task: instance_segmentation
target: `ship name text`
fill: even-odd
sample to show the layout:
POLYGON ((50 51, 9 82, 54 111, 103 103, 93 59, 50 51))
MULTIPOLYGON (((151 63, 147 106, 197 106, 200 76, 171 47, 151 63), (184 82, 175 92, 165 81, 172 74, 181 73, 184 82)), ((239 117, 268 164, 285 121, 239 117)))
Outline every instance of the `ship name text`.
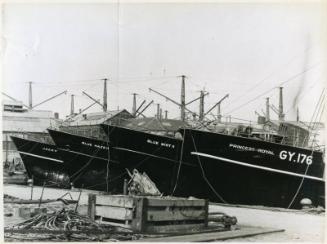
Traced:
POLYGON ((264 154, 275 155, 273 151, 265 149, 250 147, 241 145, 233 144, 229 144, 229 147, 236 149, 238 149, 244 151, 249 151, 258 152, 264 154))
POLYGON ((169 143, 156 141, 156 140, 147 139, 146 143, 147 141, 147 143, 159 146, 170 148, 175 148, 175 145, 169 143))
POLYGON ((86 142, 82 141, 81 144, 85 146, 98 148, 99 149, 109 150, 109 147, 102 145, 94 144, 90 142, 86 142))
POLYGON ((46 147, 43 147, 42 150, 52 152, 57 152, 57 150, 55 149, 50 148, 46 147))

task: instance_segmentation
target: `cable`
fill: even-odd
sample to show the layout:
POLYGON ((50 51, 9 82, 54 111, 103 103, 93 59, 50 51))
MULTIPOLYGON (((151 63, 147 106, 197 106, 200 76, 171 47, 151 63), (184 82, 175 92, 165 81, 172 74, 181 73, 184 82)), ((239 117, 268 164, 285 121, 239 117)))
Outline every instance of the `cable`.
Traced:
MULTIPOLYGON (((299 192, 303 184, 305 178, 304 176, 306 176, 310 165, 307 165, 304 175, 301 180, 301 181, 298 188, 293 197, 287 208, 288 210, 291 207, 295 200, 298 195, 299 192)), ((311 156, 313 155, 313 151, 312 149, 311 156)))
POLYGON ((171 194, 172 196, 175 192, 178 182, 180 171, 183 158, 183 152, 185 137, 185 128, 182 129, 184 130, 182 142, 181 149, 179 164, 177 173, 176 178, 175 184, 172 192, 171 194))
POLYGON ((304 74, 305 73, 319 65, 322 62, 319 62, 315 64, 301 72, 278 84, 276 87, 271 88, 268 90, 260 94, 254 98, 239 106, 233 109, 232 109, 228 112, 225 114, 230 114, 235 111, 243 107, 256 100, 264 95, 268 94, 269 92, 273 90, 277 87, 281 86, 304 74))
MULTIPOLYGON (((204 179, 207 183, 211 189, 216 195, 223 203, 227 203, 218 193, 211 184, 205 175, 204 169, 203 169, 201 161, 198 154, 197 156, 196 154, 197 159, 201 169, 202 175, 204 179)), ((190 131, 190 133, 193 143, 195 151, 198 152, 197 149, 192 133, 190 131)))
MULTIPOLYGON (((108 134, 107 139, 107 145, 108 151, 107 155, 108 159, 106 168, 106 182, 107 192, 109 192, 109 171, 110 155, 109 140, 110 140, 109 136, 109 132, 108 134)), ((108 132, 109 130, 109 123, 108 125, 108 132)))

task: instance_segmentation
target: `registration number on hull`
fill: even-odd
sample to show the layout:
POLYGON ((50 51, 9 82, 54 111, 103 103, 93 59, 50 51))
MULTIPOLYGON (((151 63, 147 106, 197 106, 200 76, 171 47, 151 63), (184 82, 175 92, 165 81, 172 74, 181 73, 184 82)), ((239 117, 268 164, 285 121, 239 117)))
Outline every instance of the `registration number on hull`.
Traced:
POLYGON ((291 152, 289 151, 284 150, 280 152, 279 157, 279 158, 283 160, 287 160, 291 162, 298 163, 302 164, 305 163, 308 165, 310 165, 312 164, 312 160, 313 156, 311 154, 310 156, 302 153, 291 152))

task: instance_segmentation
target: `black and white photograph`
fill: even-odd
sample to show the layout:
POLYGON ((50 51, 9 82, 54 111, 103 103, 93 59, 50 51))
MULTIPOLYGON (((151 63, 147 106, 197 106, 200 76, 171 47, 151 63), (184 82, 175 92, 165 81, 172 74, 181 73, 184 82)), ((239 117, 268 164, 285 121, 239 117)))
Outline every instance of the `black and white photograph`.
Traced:
POLYGON ((1 192, 2 242, 254 242, 325 243, 325 141, 327 65, 327 2, 323 0, 276 1, 234 0, 189 1, 139 0, 56 0, 6 1, 1 2, 1 108, 2 142, 1 192))

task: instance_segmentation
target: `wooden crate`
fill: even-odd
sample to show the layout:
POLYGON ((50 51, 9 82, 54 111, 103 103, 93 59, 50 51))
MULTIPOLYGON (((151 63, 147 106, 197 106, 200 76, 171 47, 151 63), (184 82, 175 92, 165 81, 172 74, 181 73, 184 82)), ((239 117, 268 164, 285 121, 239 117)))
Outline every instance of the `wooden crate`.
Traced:
POLYGON ((182 231, 188 231, 192 229, 200 229, 206 227, 208 223, 208 201, 200 199, 171 198, 134 196, 118 195, 98 195, 90 194, 88 208, 87 212, 90 217, 100 223, 119 226, 131 229, 136 232, 158 233, 182 231))

